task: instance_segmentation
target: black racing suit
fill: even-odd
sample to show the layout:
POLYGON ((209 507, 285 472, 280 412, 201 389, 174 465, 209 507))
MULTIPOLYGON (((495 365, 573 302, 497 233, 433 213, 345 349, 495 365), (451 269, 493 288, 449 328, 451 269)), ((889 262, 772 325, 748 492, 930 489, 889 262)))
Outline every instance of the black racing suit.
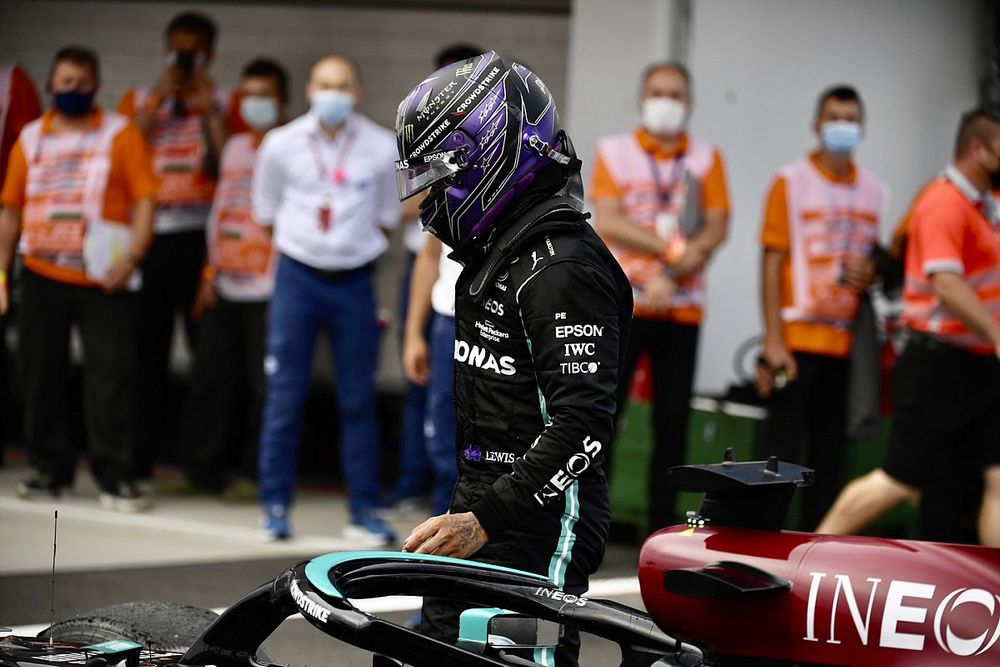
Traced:
MULTIPOLYGON (((632 311, 631 286, 617 262, 569 197, 549 198, 515 218, 486 249, 467 259, 456 288, 455 393, 459 477, 452 498, 451 513, 474 512, 490 540, 472 559, 543 574, 565 591, 581 596, 602 559, 610 521, 608 485, 601 463, 612 439, 619 364, 625 353, 632 311)), ((458 634, 458 611, 468 606, 428 599, 423 608, 422 632, 452 643, 458 634)), ((575 665, 579 640, 576 633, 567 633, 557 652, 557 665, 575 665)), ((543 664, 553 664, 551 650, 534 658, 543 664)))

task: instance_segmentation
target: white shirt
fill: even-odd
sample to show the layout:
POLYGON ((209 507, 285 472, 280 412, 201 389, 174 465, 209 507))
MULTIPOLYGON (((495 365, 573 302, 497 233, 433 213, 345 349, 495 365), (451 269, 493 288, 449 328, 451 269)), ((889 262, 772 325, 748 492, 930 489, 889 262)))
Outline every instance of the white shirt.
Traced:
POLYGON ((351 116, 333 141, 324 133, 315 114, 307 113, 288 124, 270 131, 261 144, 253 177, 252 199, 255 218, 264 226, 274 225, 274 242, 278 251, 312 267, 330 270, 345 270, 359 267, 374 260, 386 250, 389 242, 382 230, 396 227, 399 223, 401 208, 395 183, 394 162, 397 157, 394 133, 357 114, 351 116), (325 231, 320 223, 320 211, 326 201, 330 209, 329 226, 325 231))
POLYGON ((415 255, 419 253, 426 241, 427 233, 423 231, 422 226, 418 219, 404 221, 403 225, 403 243, 407 251, 415 255))
POLYGON ((439 275, 432 288, 432 307, 436 313, 451 317, 455 317, 455 300, 456 284, 463 268, 461 264, 448 258, 450 250, 447 246, 443 246, 441 252, 439 263, 439 275))

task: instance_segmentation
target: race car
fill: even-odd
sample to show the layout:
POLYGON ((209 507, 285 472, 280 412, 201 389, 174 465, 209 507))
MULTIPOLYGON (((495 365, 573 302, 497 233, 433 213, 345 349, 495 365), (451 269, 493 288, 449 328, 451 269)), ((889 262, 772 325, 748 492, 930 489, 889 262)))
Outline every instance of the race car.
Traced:
POLYGON ((0 665, 213 665, 224 667, 273 664, 260 646, 285 619, 297 613, 322 632, 372 652, 375 666, 535 665, 536 651, 556 644, 565 625, 614 641, 622 648, 621 666, 682 665, 1000 665, 1000 549, 876 538, 827 536, 779 530, 795 489, 812 481, 812 470, 776 460, 736 463, 729 451, 721 464, 677 467, 670 474, 678 489, 705 493, 699 510, 686 523, 650 535, 640 552, 639 581, 646 613, 617 603, 566 594, 540 575, 471 561, 393 552, 343 552, 324 555, 294 566, 242 598, 187 643, 186 650, 164 650, 164 644, 124 631, 119 638, 95 635, 104 641, 70 641, 58 624, 37 638, 9 637, 0 642, 0 665), (459 642, 448 645, 357 609, 350 600, 388 595, 449 597, 476 605, 461 616, 459 642))

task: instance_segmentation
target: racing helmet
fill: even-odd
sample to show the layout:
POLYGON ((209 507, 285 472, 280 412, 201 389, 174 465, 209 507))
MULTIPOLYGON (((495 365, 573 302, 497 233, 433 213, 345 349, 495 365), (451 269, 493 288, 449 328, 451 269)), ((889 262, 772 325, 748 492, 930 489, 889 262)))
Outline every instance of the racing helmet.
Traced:
POLYGON ((554 100, 542 80, 523 65, 506 60, 493 51, 443 67, 420 82, 399 104, 395 124, 400 158, 395 164, 400 200, 432 188, 430 195, 421 203, 419 216, 423 227, 456 251, 487 237, 498 216, 527 189, 545 167, 556 163, 566 172, 564 182, 575 169, 578 180, 579 162, 572 153, 570 141, 561 129, 554 100))

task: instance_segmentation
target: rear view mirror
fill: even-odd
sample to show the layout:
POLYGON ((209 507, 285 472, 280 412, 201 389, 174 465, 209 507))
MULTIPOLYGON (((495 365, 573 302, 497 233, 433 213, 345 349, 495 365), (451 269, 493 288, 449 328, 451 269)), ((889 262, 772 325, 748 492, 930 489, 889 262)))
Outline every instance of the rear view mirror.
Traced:
POLYGON ((484 654, 489 647, 495 650, 520 649, 529 649, 554 647, 558 644, 562 627, 557 623, 506 611, 496 608, 475 608, 461 613, 458 647, 479 654, 484 654))

